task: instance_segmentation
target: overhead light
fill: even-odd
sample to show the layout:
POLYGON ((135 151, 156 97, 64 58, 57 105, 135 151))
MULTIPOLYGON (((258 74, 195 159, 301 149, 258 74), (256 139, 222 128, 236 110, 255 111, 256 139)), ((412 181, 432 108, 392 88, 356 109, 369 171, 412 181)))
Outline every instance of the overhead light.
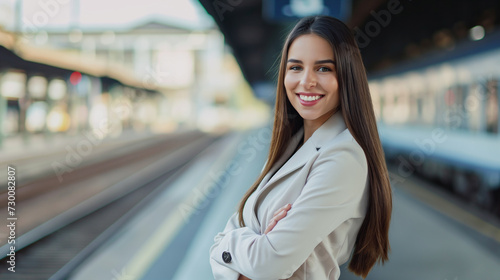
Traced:
POLYGON ((485 35, 485 32, 484 27, 483 27, 479 25, 478 26, 474 26, 474 27, 470 29, 469 34, 470 38, 475 41, 477 41, 483 39, 485 35))

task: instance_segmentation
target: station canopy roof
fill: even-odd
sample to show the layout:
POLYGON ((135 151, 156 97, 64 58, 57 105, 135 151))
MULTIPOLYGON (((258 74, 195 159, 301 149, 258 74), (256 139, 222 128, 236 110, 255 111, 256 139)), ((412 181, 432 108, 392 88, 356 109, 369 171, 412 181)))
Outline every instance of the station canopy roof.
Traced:
POLYGON ((390 68, 404 61, 416 59, 431 52, 449 50, 463 41, 470 41, 469 32, 472 27, 480 25, 485 29, 486 36, 497 29, 500 19, 500 1, 492 0, 443 0, 439 1, 427 0, 354 0, 350 1, 332 0, 310 0, 304 1, 282 0, 199 0, 208 13, 212 16, 225 37, 226 42, 232 49, 246 79, 253 88, 257 96, 265 99, 272 94, 282 45, 287 33, 300 16, 304 16, 307 12, 332 15, 340 18, 353 29, 359 43, 365 39, 366 44, 359 44, 367 72, 372 73, 390 68), (360 30, 366 38, 361 38, 360 30))

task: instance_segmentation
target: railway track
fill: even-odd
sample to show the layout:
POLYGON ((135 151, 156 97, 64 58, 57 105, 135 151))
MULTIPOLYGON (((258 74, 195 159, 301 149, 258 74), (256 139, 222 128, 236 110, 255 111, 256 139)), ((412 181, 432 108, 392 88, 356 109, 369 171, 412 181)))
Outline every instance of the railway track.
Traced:
MULTIPOLYGON (((165 181, 174 179, 177 173, 194 157, 220 137, 198 133, 191 133, 166 140, 144 148, 90 165, 74 171, 62 183, 54 187, 54 176, 40 180, 40 184, 30 184, 21 188, 25 190, 23 196, 19 201, 19 208, 37 204, 40 210, 55 206, 53 201, 44 201, 48 194, 61 197, 67 192, 66 188, 73 188, 72 191, 79 191, 75 186, 81 186, 84 181, 90 182, 95 177, 114 177, 118 171, 126 172, 128 176, 87 198, 73 201, 72 207, 35 225, 24 227, 25 231, 18 234, 16 240, 16 273, 7 270, 10 265, 4 256, 0 265, 0 279, 64 279, 71 270, 93 251, 104 244, 108 238, 134 215, 134 210, 145 204, 166 185, 165 181), (132 174, 130 164, 136 172, 132 174)), ((9 244, 4 244, 0 249, 0 255, 7 256, 9 244)), ((19 221, 28 220, 28 214, 18 214, 19 221)), ((31 211, 37 211, 34 207, 31 211)))
MULTIPOLYGON (((51 175, 39 178, 33 178, 27 182, 17 186, 16 201, 25 200, 34 197, 41 193, 66 186, 67 185, 81 180, 87 177, 105 173, 110 170, 126 165, 132 160, 139 160, 147 158, 167 150, 173 150, 183 145, 183 141, 189 141, 201 136, 199 132, 192 131, 192 132, 183 133, 181 137, 163 136, 159 136, 145 140, 146 144, 137 146, 137 142, 130 145, 121 146, 113 150, 113 154, 109 153, 112 149, 97 152, 107 152, 111 155, 102 158, 102 154, 98 154, 84 162, 80 163, 77 172, 68 172, 61 175, 62 182, 54 172, 50 172, 51 175)), ((3 188, 0 192, 0 205, 6 205, 7 199, 7 190, 3 188)), ((24 159, 17 161, 14 164, 19 166, 29 161, 29 159, 24 159)), ((62 159, 68 152, 66 151, 58 151, 57 153, 62 159)), ((41 164, 49 165, 47 161, 41 164)))

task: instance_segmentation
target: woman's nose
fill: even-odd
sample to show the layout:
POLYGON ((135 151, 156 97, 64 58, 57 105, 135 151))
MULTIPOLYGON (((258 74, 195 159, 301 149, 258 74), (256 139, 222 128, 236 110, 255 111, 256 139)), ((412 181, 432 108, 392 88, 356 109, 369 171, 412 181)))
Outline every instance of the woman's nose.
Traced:
POLYGON ((305 88, 310 88, 315 86, 317 82, 317 80, 313 72, 307 70, 303 72, 303 76, 301 77, 300 84, 305 88))

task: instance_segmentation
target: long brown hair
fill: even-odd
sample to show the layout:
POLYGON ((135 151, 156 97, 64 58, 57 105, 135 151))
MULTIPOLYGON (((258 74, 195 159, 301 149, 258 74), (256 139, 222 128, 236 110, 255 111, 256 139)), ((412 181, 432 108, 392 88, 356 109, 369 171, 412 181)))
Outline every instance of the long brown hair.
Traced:
POLYGON ((274 124, 267 163, 259 177, 246 193, 239 204, 239 222, 241 227, 245 226, 242 214, 244 206, 250 195, 255 191, 262 180, 284 152, 289 139, 303 126, 303 120, 288 100, 284 84, 284 80, 289 47, 296 38, 305 34, 315 34, 322 37, 332 45, 336 62, 336 68, 341 112, 345 121, 347 128, 364 151, 368 165, 369 189, 369 199, 367 213, 357 236, 353 255, 348 268, 356 274, 365 278, 376 262, 384 262, 388 260, 388 253, 390 249, 388 234, 392 209, 392 196, 389 178, 384 156, 379 137, 365 70, 359 49, 349 28, 342 21, 326 16, 313 16, 301 19, 290 32, 283 47, 278 77, 274 124))

